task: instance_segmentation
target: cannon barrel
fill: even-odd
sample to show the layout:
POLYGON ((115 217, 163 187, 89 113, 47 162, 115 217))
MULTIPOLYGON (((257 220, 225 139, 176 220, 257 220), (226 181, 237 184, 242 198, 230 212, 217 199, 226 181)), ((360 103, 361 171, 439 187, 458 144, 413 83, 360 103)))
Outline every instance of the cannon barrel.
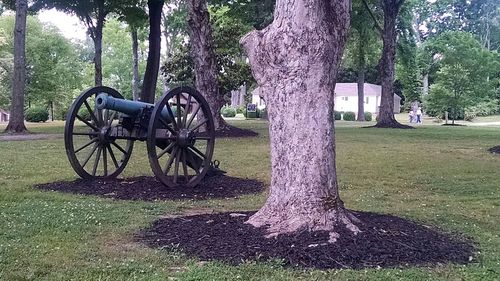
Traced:
MULTIPOLYGON (((138 101, 132 101, 124 99, 115 98, 105 93, 102 93, 97 96, 96 101, 96 107, 101 110, 104 109, 108 109, 113 110, 132 116, 136 116, 141 113, 144 108, 150 108, 154 107, 154 104, 147 103, 138 101)), ((169 123, 171 122, 173 118, 177 113, 177 107, 172 107, 171 109, 173 116, 170 115, 168 110, 166 107, 161 110, 161 117, 169 123)))

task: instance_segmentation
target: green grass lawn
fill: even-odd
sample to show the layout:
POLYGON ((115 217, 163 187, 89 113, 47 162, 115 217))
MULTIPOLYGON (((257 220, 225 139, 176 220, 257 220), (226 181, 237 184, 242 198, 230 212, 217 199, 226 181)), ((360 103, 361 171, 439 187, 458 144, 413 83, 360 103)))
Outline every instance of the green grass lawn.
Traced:
MULTIPOLYGON (((75 175, 66 158, 62 139, 24 142, 0 142, 0 280, 500 280, 500 156, 491 155, 486 149, 500 144, 500 129, 483 127, 456 127, 422 126, 415 130, 364 129, 352 123, 338 122, 337 132, 338 170, 342 198, 350 209, 392 214, 437 227, 445 231, 462 233, 476 241, 480 251, 472 264, 465 265, 444 264, 433 267, 323 271, 287 269, 276 263, 250 263, 234 266, 214 262, 204 263, 184 257, 182 253, 148 248, 134 241, 134 235, 162 215, 183 213, 191 209, 203 209, 219 211, 256 210, 263 204, 267 194, 247 195, 237 199, 223 199, 204 201, 163 201, 159 202, 123 201, 95 197, 40 191, 33 188, 34 184, 76 179, 75 175)), ((215 156, 229 175, 258 179, 268 184, 270 179, 270 168, 267 125, 264 121, 233 121, 234 125, 255 130, 261 134, 259 138, 217 140, 215 156)), ((137 143, 134 154, 122 176, 151 175, 144 144, 137 143)), ((63 123, 30 126, 37 132, 62 133, 63 123)))

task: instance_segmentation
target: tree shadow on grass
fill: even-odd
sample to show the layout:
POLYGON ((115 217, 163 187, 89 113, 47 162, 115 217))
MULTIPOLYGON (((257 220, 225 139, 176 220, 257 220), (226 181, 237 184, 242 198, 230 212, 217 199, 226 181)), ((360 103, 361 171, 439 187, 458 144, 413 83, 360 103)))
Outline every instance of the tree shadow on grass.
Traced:
POLYGON ((247 194, 261 193, 264 189, 264 183, 255 180, 238 178, 222 175, 217 175, 204 178, 198 186, 193 188, 181 187, 170 188, 165 186, 154 177, 140 177, 121 179, 93 180, 86 180, 80 179, 68 182, 59 182, 37 185, 34 187, 39 189, 64 192, 78 194, 93 195, 122 200, 140 200, 144 201, 167 200, 203 200, 219 198, 232 198, 247 194))
POLYGON ((500 154, 500 146, 495 146, 490 148, 487 150, 491 153, 496 154, 500 154))
POLYGON ((149 228, 142 231, 137 235, 137 240, 151 247, 158 248, 168 248, 179 250, 188 256, 204 260, 222 261, 232 264, 238 264, 248 261, 261 261, 280 260, 284 266, 293 267, 326 269, 337 268, 352 268, 356 269, 386 267, 431 266, 444 263, 455 263, 464 264, 473 261, 475 247, 470 240, 457 235, 447 234, 430 227, 401 218, 389 215, 364 212, 353 212, 362 222, 360 226, 362 232, 356 235, 343 227, 339 227, 340 238, 334 243, 327 243, 329 236, 326 231, 310 232, 306 231, 290 235, 280 235, 275 238, 265 238, 265 228, 256 228, 244 223, 253 212, 233 213, 208 214, 160 219, 154 222, 149 228))

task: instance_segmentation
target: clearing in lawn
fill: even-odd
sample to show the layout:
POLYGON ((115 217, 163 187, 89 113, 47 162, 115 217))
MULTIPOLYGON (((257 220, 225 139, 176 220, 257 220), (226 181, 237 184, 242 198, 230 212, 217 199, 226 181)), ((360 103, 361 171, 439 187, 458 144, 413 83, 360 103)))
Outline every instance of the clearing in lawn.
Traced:
MULTIPOLYGON (((498 223, 500 202, 499 185, 500 156, 490 153, 488 149, 500 144, 500 132, 497 128, 424 126, 414 130, 363 129, 338 121, 337 137, 338 172, 342 197, 348 208, 355 211, 394 215, 449 233, 460 233, 474 241, 478 251, 467 265, 449 263, 412 267, 317 270, 283 267, 283 260, 264 262, 245 262, 237 266, 222 262, 206 262, 201 259, 187 257, 185 253, 174 247, 151 248, 136 239, 141 232, 150 228, 153 222, 161 218, 168 219, 175 215, 194 215, 202 213, 239 213, 257 210, 266 198, 266 192, 230 195, 226 198, 212 197, 207 200, 137 200, 118 200, 96 196, 57 192, 35 189, 35 185, 60 181, 73 181, 76 177, 67 161, 62 139, 42 140, 26 142, 0 142, 0 221, 2 228, 0 235, 0 279, 9 280, 27 279, 66 280, 122 280, 127 279, 150 280, 164 280, 171 277, 181 280, 304 280, 372 280, 411 279, 415 280, 432 279, 497 280, 500 275, 500 227, 498 223)), ((270 171, 267 124, 261 121, 239 121, 231 124, 260 133, 258 137, 237 139, 218 139, 215 154, 227 176, 269 183, 270 171)), ((123 177, 151 176, 144 146, 138 143, 123 177)), ((60 128, 49 127, 51 132, 58 132, 60 128)))

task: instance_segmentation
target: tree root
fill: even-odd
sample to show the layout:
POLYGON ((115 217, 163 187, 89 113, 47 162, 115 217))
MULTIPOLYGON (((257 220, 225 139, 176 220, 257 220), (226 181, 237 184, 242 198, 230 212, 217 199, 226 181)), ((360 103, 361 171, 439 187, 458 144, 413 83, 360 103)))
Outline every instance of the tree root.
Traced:
POLYGON ((356 226, 362 222, 349 211, 343 208, 339 208, 327 210, 315 210, 309 213, 303 213, 295 214, 291 212, 276 212, 268 211, 265 207, 248 219, 247 223, 256 227, 267 227, 267 238, 275 237, 281 234, 289 234, 302 231, 328 231, 330 235, 329 243, 335 243, 340 236, 336 231, 340 227, 345 227, 356 235, 362 231, 356 226))

